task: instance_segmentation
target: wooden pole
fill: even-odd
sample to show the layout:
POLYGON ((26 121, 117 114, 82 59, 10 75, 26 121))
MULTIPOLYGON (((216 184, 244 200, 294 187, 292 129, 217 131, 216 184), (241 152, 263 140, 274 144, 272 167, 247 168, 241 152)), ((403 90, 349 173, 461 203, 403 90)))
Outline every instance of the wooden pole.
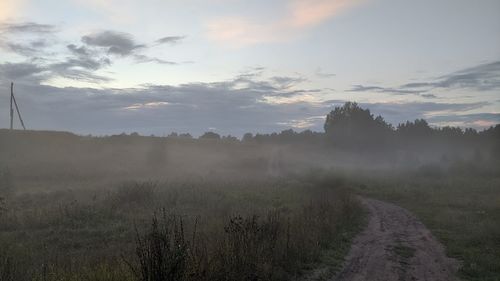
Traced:
POLYGON ((10 130, 13 130, 13 112, 14 114, 13 109, 13 82, 11 82, 11 87, 10 104, 10 130))
POLYGON ((24 130, 26 130, 22 117, 20 113, 19 106, 18 108, 17 102, 13 93, 13 82, 11 85, 12 97, 18 116, 19 119, 22 126, 24 130))

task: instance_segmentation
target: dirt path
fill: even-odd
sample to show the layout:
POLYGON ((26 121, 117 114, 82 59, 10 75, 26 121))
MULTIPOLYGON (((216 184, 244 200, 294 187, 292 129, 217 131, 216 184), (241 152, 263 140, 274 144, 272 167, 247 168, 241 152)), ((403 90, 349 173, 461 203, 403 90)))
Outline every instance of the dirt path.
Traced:
POLYGON ((348 255, 343 269, 334 280, 342 281, 367 280, 373 281, 378 280, 390 281, 397 280, 421 280, 438 281, 459 280, 454 277, 459 264, 454 260, 446 257, 443 247, 417 218, 408 211, 395 205, 372 199, 360 199, 370 212, 370 218, 367 228, 355 238, 351 249, 348 255))

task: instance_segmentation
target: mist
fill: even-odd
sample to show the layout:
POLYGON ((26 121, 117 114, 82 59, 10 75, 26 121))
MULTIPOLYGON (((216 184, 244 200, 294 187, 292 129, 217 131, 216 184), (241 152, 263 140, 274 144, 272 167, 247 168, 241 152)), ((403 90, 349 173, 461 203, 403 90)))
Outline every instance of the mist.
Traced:
POLYGON ((277 1, 221 0, 68 0, 64 1, 0 0, 0 281, 373 281, 500 281, 500 272, 500 0, 393 1, 389 0, 281 0, 277 1))

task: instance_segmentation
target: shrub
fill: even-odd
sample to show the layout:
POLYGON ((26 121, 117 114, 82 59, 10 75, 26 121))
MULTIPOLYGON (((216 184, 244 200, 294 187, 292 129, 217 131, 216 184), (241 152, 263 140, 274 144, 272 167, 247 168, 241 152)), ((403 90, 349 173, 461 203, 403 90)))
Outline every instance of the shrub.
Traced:
POLYGON ((342 223, 353 223, 352 213, 356 202, 347 194, 332 198, 331 193, 326 193, 327 198, 316 199, 293 213, 286 213, 282 210, 271 210, 262 216, 252 214, 245 216, 233 216, 226 221, 222 228, 215 229, 210 238, 199 239, 196 229, 197 220, 191 237, 186 236, 183 221, 180 217, 163 215, 163 219, 159 220, 157 215, 153 216, 152 223, 147 232, 142 235, 137 232, 136 253, 138 260, 138 269, 134 269, 140 281, 169 280, 219 280, 223 281, 238 280, 248 281, 265 280, 287 280, 298 275, 306 265, 317 262, 325 249, 330 247, 332 242, 342 235, 342 223))
POLYGON ((156 215, 153 217, 151 226, 148 232, 141 236, 137 231, 136 252, 139 263, 138 278, 142 281, 180 281, 186 278, 188 254, 188 245, 184 236, 184 231, 182 219, 175 216, 167 217, 164 213, 163 222, 161 225, 156 215))

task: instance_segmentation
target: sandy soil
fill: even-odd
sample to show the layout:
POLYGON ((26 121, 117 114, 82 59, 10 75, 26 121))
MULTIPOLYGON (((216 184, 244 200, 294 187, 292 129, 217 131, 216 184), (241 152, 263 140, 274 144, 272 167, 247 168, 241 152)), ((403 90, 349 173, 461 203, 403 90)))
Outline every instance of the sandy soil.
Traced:
POLYGON ((370 212, 369 222, 367 228, 355 238, 351 249, 348 255, 343 269, 333 280, 351 281, 356 280, 369 280, 373 281, 380 280, 389 281, 398 280, 427 280, 438 281, 459 280, 455 276, 459 265, 457 261, 446 257, 443 247, 423 224, 413 215, 408 211, 395 205, 372 199, 360 199, 370 212))

